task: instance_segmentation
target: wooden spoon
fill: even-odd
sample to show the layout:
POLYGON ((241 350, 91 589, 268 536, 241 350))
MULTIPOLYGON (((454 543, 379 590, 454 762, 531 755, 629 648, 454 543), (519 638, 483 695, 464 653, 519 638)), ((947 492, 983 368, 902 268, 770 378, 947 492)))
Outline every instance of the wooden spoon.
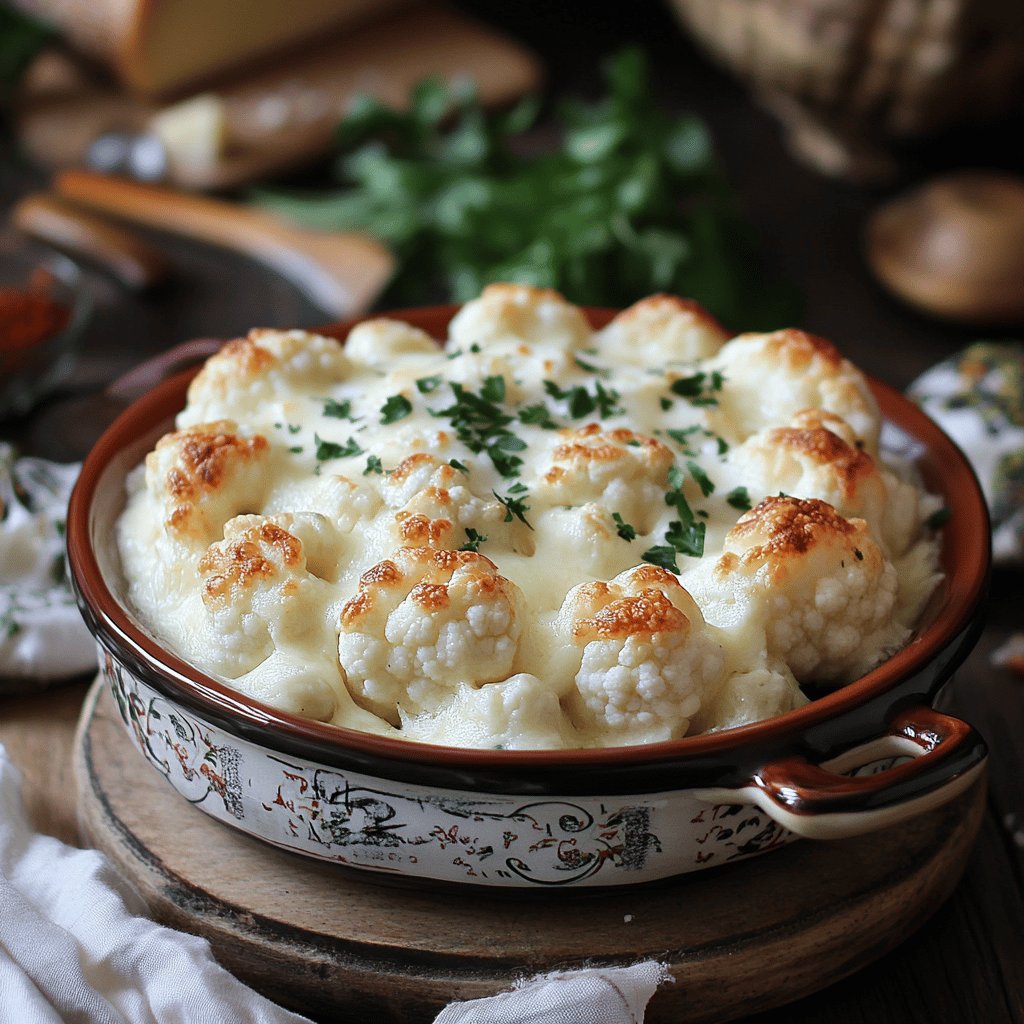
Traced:
POLYGON ((1024 319, 1024 181, 1009 175, 984 171, 966 171, 940 177, 881 206, 869 220, 866 233, 867 257, 871 268, 883 284, 908 303, 937 316, 978 325, 1010 324, 1024 319))
POLYGON ((268 213, 228 202, 192 195, 87 171, 71 170, 57 174, 53 185, 59 196, 88 208, 150 227, 236 250, 280 273, 330 316, 343 319, 360 313, 369 308, 392 274, 395 261, 381 243, 357 233, 316 232, 291 226, 268 213))

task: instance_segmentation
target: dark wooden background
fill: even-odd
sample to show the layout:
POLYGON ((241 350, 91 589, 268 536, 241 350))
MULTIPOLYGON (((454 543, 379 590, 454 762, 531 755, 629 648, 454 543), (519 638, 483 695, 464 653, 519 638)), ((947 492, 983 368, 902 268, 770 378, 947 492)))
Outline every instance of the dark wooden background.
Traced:
MULTIPOLYGON (((900 305, 874 284, 861 257, 862 231, 866 215, 892 191, 946 169, 989 166, 1024 172, 1019 146, 1024 120, 996 125, 971 125, 908 151, 905 179, 883 189, 866 189, 825 178, 792 160, 776 122, 753 104, 744 90, 687 42, 665 7, 654 3, 608 4, 480 0, 457 5, 526 42, 545 62, 549 95, 599 95, 601 59, 629 42, 641 45, 650 55, 657 95, 669 110, 697 112, 710 125, 724 166, 777 271, 798 283, 807 297, 802 327, 828 337, 868 372, 902 388, 926 367, 987 332, 935 322, 900 305)), ((1012 631, 1024 629, 1024 573, 1000 569, 994 576, 989 623, 980 645, 944 695, 945 705, 980 729, 992 748, 990 811, 964 880, 953 897, 916 936, 876 964, 810 998, 756 1018, 757 1024, 885 1022, 1024 1022, 1024 678, 991 667, 989 655, 1012 631)), ((134 297, 97 273, 88 275, 98 306, 76 374, 59 393, 24 420, 0 423, 0 438, 18 441, 25 450, 59 459, 79 458, 103 425, 106 408, 96 392, 122 371, 175 343, 197 336, 233 336, 255 325, 310 326, 325 318, 284 282, 249 261, 200 245, 159 237, 175 268, 174 280, 151 295, 134 297)), ((0 739, 16 750, 19 719, 48 700, 68 718, 85 689, 77 685, 53 697, 0 701, 0 739)), ((0 198, 5 203, 45 181, 7 142, 0 151, 0 198)), ((312 168, 303 181, 325 180, 327 168, 312 168)), ((535 142, 542 146, 551 131, 542 127, 535 142)), ((998 335, 1024 337, 1024 326, 998 335)))

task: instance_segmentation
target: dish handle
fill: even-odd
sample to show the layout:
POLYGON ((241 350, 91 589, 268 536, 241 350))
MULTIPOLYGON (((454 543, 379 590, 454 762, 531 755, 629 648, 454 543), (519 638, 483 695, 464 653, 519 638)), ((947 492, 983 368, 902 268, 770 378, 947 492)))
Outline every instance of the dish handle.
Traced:
POLYGON ((752 778, 751 784, 739 790, 698 791, 699 798, 722 802, 728 793, 757 805, 777 823, 800 837, 816 839, 841 839, 895 825, 941 805, 965 791, 984 772, 988 749, 979 734, 967 723, 920 704, 900 711, 891 720, 887 734, 819 764, 801 755, 784 756, 764 764, 752 778))

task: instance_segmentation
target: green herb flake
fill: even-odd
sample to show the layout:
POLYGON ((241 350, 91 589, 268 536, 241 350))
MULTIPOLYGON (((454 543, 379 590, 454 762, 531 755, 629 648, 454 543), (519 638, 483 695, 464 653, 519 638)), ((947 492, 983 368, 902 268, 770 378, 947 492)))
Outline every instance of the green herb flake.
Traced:
POLYGON ((561 425, 552 418, 550 411, 545 402, 539 402, 534 404, 521 407, 516 412, 521 423, 528 425, 535 425, 544 429, 553 430, 561 429, 561 425))
POLYGON ((674 404, 672 400, 662 396, 659 400, 660 407, 662 411, 667 411, 672 408, 674 404))
POLYGON ((625 541, 630 542, 636 539, 637 533, 636 528, 630 524, 626 523, 619 512, 612 512, 612 518, 617 527, 617 535, 625 541))
POLYGON ((464 529, 468 540, 458 549, 462 551, 478 552, 480 545, 488 540, 488 536, 481 534, 473 528, 469 527, 464 529))
POLYGON ((715 486, 706 473, 698 464, 692 461, 687 461, 687 467, 691 476, 698 485, 704 497, 707 497, 714 492, 715 486))
POLYGON ((411 402, 401 394, 396 394, 388 397, 380 410, 381 418, 379 422, 383 425, 391 424, 404 418, 411 414, 413 408, 411 402))
POLYGON ((727 504, 736 509, 743 512, 748 511, 752 508, 752 504, 748 489, 744 486, 737 486, 726 495, 726 500, 727 504))
POLYGON ((366 466, 362 475, 366 476, 372 474, 382 475, 384 471, 381 459, 375 455, 369 455, 367 459, 366 466))
POLYGON ((578 367, 586 372, 592 373, 598 376, 605 378, 609 377, 611 372, 608 368, 599 367, 594 364, 587 361, 576 355, 573 360, 578 367))
POLYGON ((503 497, 496 492, 492 490, 492 495, 506 508, 506 513, 503 521, 507 523, 512 522, 514 518, 519 520, 532 530, 533 528, 524 515, 531 508, 525 503, 525 499, 512 496, 503 497))
POLYGON ((448 464, 455 469, 463 474, 468 475, 469 471, 468 467, 458 460, 454 458, 450 459, 448 464))
POLYGON ((441 374, 419 378, 415 381, 418 391, 422 394, 429 394, 436 390, 444 382, 441 374))
POLYGON ((304 451, 304 447, 300 445, 288 447, 288 451, 293 454, 300 454, 304 451))
POLYGON ((675 548, 667 545, 657 545, 644 552, 641 557, 643 561, 659 566, 676 574, 680 572, 677 562, 675 548))
POLYGON ((496 403, 500 403, 504 401, 506 392, 505 380, 503 376, 488 376, 485 380, 480 392, 481 397, 489 402, 496 403))
POLYGON ((351 401, 345 400, 340 402, 330 398, 324 400, 323 411, 323 415, 326 417, 350 420, 354 422, 351 412, 351 401))
POLYGON ((351 435, 344 445, 334 442, 323 440, 315 433, 314 440, 316 447, 316 459, 320 462, 360 455, 364 451, 351 435))

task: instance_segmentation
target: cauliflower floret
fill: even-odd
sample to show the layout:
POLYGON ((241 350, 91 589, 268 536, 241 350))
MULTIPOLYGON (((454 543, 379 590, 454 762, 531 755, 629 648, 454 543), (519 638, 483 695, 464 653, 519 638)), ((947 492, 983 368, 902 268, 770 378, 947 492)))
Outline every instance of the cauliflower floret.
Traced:
POLYGON ((230 421, 219 421, 176 431, 162 437, 145 460, 145 480, 148 491, 162 508, 167 534, 188 545, 204 547, 222 535, 223 524, 234 516, 260 507, 266 492, 271 451, 267 440, 259 435, 247 438, 236 433, 237 425, 230 421))
MULTIPOLYGON (((558 506, 544 510, 532 518, 535 528, 536 557, 546 566, 552 590, 566 591, 579 580, 582 571, 599 579, 608 579, 638 562, 644 544, 627 529, 632 525, 625 518, 621 527, 606 508, 591 501, 581 506, 570 508, 558 506), (564 558, 567 551, 572 551, 572 559, 564 558)), ((546 581, 540 580, 541 587, 546 589, 546 581)))
MULTIPOLYGON (((324 647, 324 624, 331 596, 329 586, 309 569, 328 575, 333 571, 333 528, 325 518, 311 513, 301 513, 286 517, 240 516, 226 524, 224 540, 210 546, 197 565, 210 636, 204 646, 204 658, 214 671, 232 679, 244 675, 269 658, 275 649, 297 651, 308 660, 333 662, 333 630, 329 647, 324 647)), ((332 716, 336 697, 325 679, 315 701, 312 696, 313 683, 303 686, 305 704, 316 703, 319 717, 332 716)))
POLYGON ((397 726, 400 713, 415 715, 434 710, 463 683, 479 685, 508 677, 517 654, 521 625, 521 594, 516 586, 498 573, 494 564, 481 554, 465 551, 438 551, 422 548, 402 548, 364 573, 360 579, 358 593, 343 606, 340 618, 339 657, 352 695, 359 703, 397 726))
POLYGON ((647 367, 659 367, 672 362, 689 362, 712 357, 730 337, 716 319, 695 301, 662 294, 644 298, 616 316, 607 326, 593 336, 600 355, 614 362, 647 367))
POLYGON ((496 500, 477 497, 463 482, 465 475, 448 465, 440 465, 433 473, 428 484, 395 513, 392 526, 393 536, 402 546, 444 549, 457 549, 468 543, 486 543, 491 550, 507 549, 527 556, 533 554, 534 544, 530 529, 514 518, 507 522, 508 514, 504 506, 496 500))
POLYGON ((707 616, 757 623, 764 629, 768 660, 786 664, 799 682, 847 681, 862 675, 905 640, 910 632, 897 614, 898 576, 861 519, 846 520, 832 506, 818 499, 768 498, 743 516, 726 537, 725 550, 710 572, 712 595, 703 607, 707 616))
POLYGON ((187 408, 178 416, 177 426, 186 427, 222 417, 224 408, 230 407, 232 415, 249 414, 288 415, 295 391, 324 393, 331 385, 341 382, 350 374, 349 362, 338 340, 298 330, 253 329, 246 338, 230 341, 210 358, 189 386, 187 408))
POLYGON ((426 332, 407 323, 386 318, 378 318, 360 323, 351 330, 346 340, 345 351, 349 359, 357 365, 379 370, 391 369, 397 358, 419 353, 434 356, 438 351, 438 345, 426 332))
POLYGON ((622 428, 603 431, 598 423, 591 423, 579 430, 558 432, 559 440, 551 453, 549 466, 530 490, 535 506, 551 505, 574 506, 595 502, 621 517, 643 533, 651 529, 654 520, 663 507, 668 471, 674 461, 671 451, 657 439, 622 428))
POLYGON ((540 343, 568 351, 583 347, 591 335, 590 327, 581 310, 554 290, 516 284, 494 284, 486 287, 479 298, 466 303, 450 322, 447 348, 451 350, 468 349, 473 345, 487 348, 496 343, 540 343))
POLYGON ((402 733, 408 739, 466 748, 503 749, 560 749, 573 745, 570 739, 571 731, 556 694, 537 677, 526 673, 519 673, 505 680, 476 687, 466 684, 460 685, 454 696, 433 714, 403 719, 402 733))
POLYGON ((731 441, 740 442, 761 429, 786 424, 797 411, 811 408, 824 410, 842 417, 850 424, 861 447, 873 456, 877 455, 880 417, 876 402, 862 373, 840 355, 830 342, 802 331, 787 329, 768 334, 745 334, 730 341, 706 364, 710 372, 722 373, 725 385, 716 395, 717 405, 709 411, 710 427, 731 441))
POLYGON ((378 488, 366 479, 356 482, 341 474, 323 474, 296 481, 287 479, 267 496, 264 510, 267 515, 293 510, 319 513, 332 522, 341 534, 350 534, 357 525, 364 525, 372 521, 382 506, 382 500, 378 488))
POLYGON ((804 695, 792 674, 784 664, 770 667, 764 666, 750 670, 734 672, 726 678, 712 699, 706 701, 699 714, 691 723, 694 732, 710 732, 733 728, 775 717, 808 703, 808 698, 804 695))
POLYGON ((631 568, 608 583, 596 582, 581 584, 568 593, 559 613, 557 630, 582 652, 575 678, 576 698, 571 704, 581 728, 599 731, 602 741, 618 745, 676 738, 686 735, 690 718, 698 713, 704 694, 718 683, 726 666, 723 650, 713 628, 707 626, 697 605, 670 572, 648 564, 631 568))
POLYGON ((919 534, 923 518, 919 490, 878 465, 872 457, 849 440, 853 430, 840 418, 814 410, 804 410, 793 419, 791 426, 765 429, 729 451, 725 467, 736 481, 742 481, 756 500, 778 490, 792 496, 820 499, 829 503, 845 518, 863 518, 890 559, 903 554, 919 534))

